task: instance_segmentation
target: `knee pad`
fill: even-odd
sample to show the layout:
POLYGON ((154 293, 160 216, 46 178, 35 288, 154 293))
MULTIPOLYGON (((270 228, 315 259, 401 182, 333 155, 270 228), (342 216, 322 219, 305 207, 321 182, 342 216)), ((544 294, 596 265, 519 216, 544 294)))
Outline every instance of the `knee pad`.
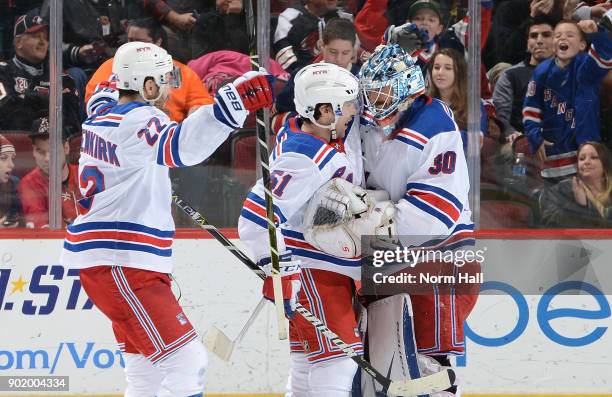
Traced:
POLYGON ((162 374, 163 378, 157 397, 186 397, 203 394, 204 389, 204 384, 205 374, 208 362, 208 358, 206 350, 203 345, 199 340, 193 340, 180 348, 174 353, 156 364, 162 374))
POLYGON ((290 371, 288 380, 286 397, 307 397, 308 389, 308 381, 310 365, 305 353, 290 352, 290 371))
POLYGON ((311 364, 309 376, 309 397, 350 397, 352 388, 353 380, 358 367, 356 363, 351 359, 347 357, 341 357, 325 362, 311 364))
POLYGON ((123 353, 125 364, 125 370, 127 385, 124 396, 127 397, 154 397, 157 393, 161 383, 161 373, 154 365, 141 354, 123 353))

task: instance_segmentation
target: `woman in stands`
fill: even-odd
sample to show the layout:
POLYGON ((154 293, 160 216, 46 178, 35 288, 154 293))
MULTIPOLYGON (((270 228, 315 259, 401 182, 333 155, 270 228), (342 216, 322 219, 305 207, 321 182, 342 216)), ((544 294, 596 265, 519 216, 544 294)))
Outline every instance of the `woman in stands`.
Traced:
POLYGON ((581 145, 577 151, 578 165, 577 175, 561 182, 544 191, 540 199, 543 224, 548 227, 612 227, 612 156, 609 150, 602 143, 590 141, 581 145))
POLYGON ((16 189, 19 179, 15 176, 11 174, 15 166, 14 162, 16 155, 15 147, 9 140, 0 134, 0 228, 15 227, 19 226, 21 217, 21 206, 16 189))
MULTIPOLYGON (((464 56, 455 50, 449 48, 445 48, 435 52, 427 66, 429 79, 429 95, 443 101, 452 109, 455 121, 457 124, 462 135, 464 150, 467 148, 467 115, 468 111, 467 94, 467 68, 464 56)), ((485 108, 481 104, 481 145, 483 134, 487 134, 488 128, 488 123, 487 114, 485 108)))

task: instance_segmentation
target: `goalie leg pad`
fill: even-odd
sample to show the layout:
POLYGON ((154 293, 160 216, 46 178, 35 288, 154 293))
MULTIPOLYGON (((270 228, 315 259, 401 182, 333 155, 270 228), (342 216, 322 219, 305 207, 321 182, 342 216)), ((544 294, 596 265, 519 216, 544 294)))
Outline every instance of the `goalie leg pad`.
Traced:
MULTIPOLYGON (((367 336, 369 357, 372 365, 387 374, 392 380, 413 379, 439 372, 443 367, 432 358, 418 353, 415 339, 411 300, 409 294, 399 294, 376 301, 368 305, 368 325, 367 336)), ((362 392, 364 396, 375 395, 383 389, 367 375, 362 374, 362 392)), ((452 394, 443 392, 430 395, 434 397, 451 396, 452 394)))

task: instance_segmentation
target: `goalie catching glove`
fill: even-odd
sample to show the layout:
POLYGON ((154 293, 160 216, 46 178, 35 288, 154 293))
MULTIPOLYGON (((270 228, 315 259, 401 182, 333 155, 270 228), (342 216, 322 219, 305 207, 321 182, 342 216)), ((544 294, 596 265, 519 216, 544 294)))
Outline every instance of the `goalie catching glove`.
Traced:
POLYGON ((384 201, 378 202, 369 195, 367 191, 341 178, 334 178, 318 190, 310 201, 304 216, 304 236, 307 242, 321 251, 341 258, 353 258, 361 255, 361 235, 373 235, 389 237, 396 236, 393 220, 396 211, 392 201, 384 201))
MULTIPOLYGON (((288 319, 293 319, 297 301, 297 297, 301 287, 300 275, 301 271, 300 261, 296 260, 292 260, 290 251, 279 256, 280 274, 283 293, 283 297, 285 309, 285 313, 288 319)), ((274 303, 274 294, 272 274, 273 274, 273 268, 270 256, 257 262, 257 264, 265 273, 267 277, 264 282, 262 293, 266 299, 274 303)))

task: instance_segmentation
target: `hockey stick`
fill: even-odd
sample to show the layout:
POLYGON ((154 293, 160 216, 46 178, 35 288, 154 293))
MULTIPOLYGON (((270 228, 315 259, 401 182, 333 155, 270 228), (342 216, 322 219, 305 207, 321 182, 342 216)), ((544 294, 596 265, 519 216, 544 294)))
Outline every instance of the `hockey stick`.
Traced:
MULTIPOLYGON (((287 330, 285 320, 285 313, 283 299, 283 294, 281 281, 279 257, 277 241, 276 226, 274 222, 274 208, 271 187, 269 168, 269 155, 266 136, 263 110, 258 110, 256 114, 256 131, 259 144, 259 154, 261 165, 261 170, 265 196, 266 210, 271 257, 274 300, 277 314, 279 340, 287 339, 287 330)), ((247 0, 246 7, 247 31, 248 29, 250 56, 253 70, 258 71, 259 67, 257 52, 255 25, 252 0, 247 0)))
POLYGON ((208 331, 203 341, 204 345, 221 359, 225 361, 229 361, 234 349, 240 342, 257 317, 266 302, 266 300, 263 296, 260 301, 239 333, 234 340, 232 340, 218 328, 214 326, 208 331))
MULTIPOLYGON (((375 379, 383 388, 383 392, 388 392, 397 395, 415 395, 430 394, 448 389, 454 384, 455 374, 453 370, 449 368, 434 374, 419 378, 393 381, 380 373, 366 360, 343 341, 320 320, 300 303, 296 303, 296 311, 301 315, 330 341, 337 346, 362 369, 375 379)), ((258 275, 263 281, 266 277, 265 273, 245 254, 228 239, 214 226, 209 224, 204 216, 194 209, 173 193, 173 202, 201 227, 206 230, 223 245, 237 258, 258 275)))

